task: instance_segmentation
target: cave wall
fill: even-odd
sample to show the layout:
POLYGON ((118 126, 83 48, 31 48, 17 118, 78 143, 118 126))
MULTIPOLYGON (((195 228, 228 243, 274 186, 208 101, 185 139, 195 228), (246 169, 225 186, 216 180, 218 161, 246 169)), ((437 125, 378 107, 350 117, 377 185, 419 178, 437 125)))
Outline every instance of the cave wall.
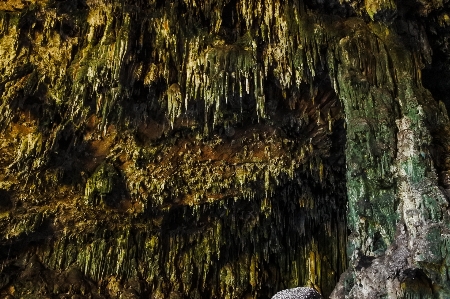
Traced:
POLYGON ((32 298, 68 294, 109 298, 267 298, 284 287, 309 286, 332 298, 447 298, 450 288, 448 284, 448 140, 449 127, 445 81, 448 8, 446 1, 254 1, 250 0, 170 1, 5 1, 0 3, 0 123, 1 133, 0 213, 2 270, 0 284, 1 295, 32 298))

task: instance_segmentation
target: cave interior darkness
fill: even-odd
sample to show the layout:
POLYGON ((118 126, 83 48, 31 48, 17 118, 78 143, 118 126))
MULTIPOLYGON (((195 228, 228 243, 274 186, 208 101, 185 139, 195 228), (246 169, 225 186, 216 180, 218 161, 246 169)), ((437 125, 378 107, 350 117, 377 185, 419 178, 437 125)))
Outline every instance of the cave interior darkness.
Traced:
MULTIPOLYGON (((60 298, 65 294, 86 298, 119 298, 117 294, 127 294, 128 298, 266 298, 283 289, 299 286, 314 287, 327 298, 347 268, 351 253, 349 245, 346 150, 346 110, 336 91, 336 70, 330 67, 326 38, 315 32, 331 30, 334 20, 339 35, 339 29, 373 21, 367 13, 361 14, 359 1, 303 1, 301 7, 293 5, 295 12, 316 22, 302 28, 288 12, 289 30, 313 32, 304 40, 292 38, 291 48, 307 48, 293 55, 303 71, 283 72, 288 64, 273 45, 287 47, 283 35, 262 30, 263 18, 251 23, 239 8, 244 1, 205 1, 206 5, 190 6, 191 1, 107 2, 105 10, 93 1, 65 1, 35 4, 18 11, 0 10, 0 42, 11 54, 13 67, 1 63, 0 90, 2 97, 0 124, 2 145, 0 149, 0 228, 3 232, 0 241, 0 296, 15 298, 25 295, 60 298)), ((450 109, 450 65, 447 39, 450 27, 440 26, 438 21, 448 4, 424 17, 411 5, 398 1, 396 13, 387 10, 374 16, 375 22, 384 22, 398 35, 403 46, 419 53, 425 47, 420 38, 425 36, 432 57, 422 57, 421 84, 432 93, 435 100, 450 109)), ((448 188, 445 165, 445 138, 440 128, 427 123, 432 138, 430 152, 442 188, 448 188)), ((385 247, 385 236, 376 230, 373 234, 373 251, 385 247)), ((406 277, 430 280, 422 269, 408 269, 406 277)), ((375 256, 362 256, 356 270, 370 266, 375 256)))

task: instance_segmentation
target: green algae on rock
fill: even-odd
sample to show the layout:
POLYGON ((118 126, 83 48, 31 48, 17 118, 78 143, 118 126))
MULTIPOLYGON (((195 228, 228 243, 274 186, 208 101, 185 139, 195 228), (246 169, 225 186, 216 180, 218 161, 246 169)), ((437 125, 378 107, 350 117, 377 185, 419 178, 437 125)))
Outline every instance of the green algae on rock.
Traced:
POLYGON ((449 170, 447 142, 449 123, 445 106, 422 86, 422 70, 434 60, 432 48, 447 53, 441 39, 433 36, 433 30, 445 32, 447 4, 436 1, 344 1, 213 0, 145 1, 35 1, 24 3, 9 0, 0 5, 0 133, 1 195, 6 198, 0 214, 0 254, 2 261, 1 296, 61 296, 64 292, 76 296, 108 298, 266 298, 282 289, 300 286, 313 287, 326 297, 331 294, 341 274, 347 269, 333 293, 332 298, 445 298, 448 294, 448 185, 444 176, 449 170), (21 277, 33 281, 36 268, 43 273, 36 287, 20 281, 21 277), (416 279, 424 285, 420 289, 412 282, 416 279))

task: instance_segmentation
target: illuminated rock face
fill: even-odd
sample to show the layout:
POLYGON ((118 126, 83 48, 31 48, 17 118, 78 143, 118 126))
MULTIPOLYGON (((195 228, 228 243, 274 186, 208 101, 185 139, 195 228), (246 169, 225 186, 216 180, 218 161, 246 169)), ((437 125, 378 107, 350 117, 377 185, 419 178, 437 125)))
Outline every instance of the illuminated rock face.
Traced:
POLYGON ((448 258, 448 148, 449 126, 444 78, 450 73, 445 39, 448 18, 446 3, 419 1, 413 4, 396 1, 254 1, 250 0, 168 1, 48 1, 8 1, 0 3, 0 165, 0 256, 2 263, 0 290, 2 296, 41 298, 70 294, 85 298, 267 298, 281 290, 306 285, 332 298, 447 298, 450 288, 447 277, 448 258), (422 80, 435 96, 422 86, 422 80))
POLYGON ((281 291, 275 294, 272 298, 273 299, 321 299, 323 298, 317 291, 312 288, 300 287, 297 288, 289 289, 281 291))

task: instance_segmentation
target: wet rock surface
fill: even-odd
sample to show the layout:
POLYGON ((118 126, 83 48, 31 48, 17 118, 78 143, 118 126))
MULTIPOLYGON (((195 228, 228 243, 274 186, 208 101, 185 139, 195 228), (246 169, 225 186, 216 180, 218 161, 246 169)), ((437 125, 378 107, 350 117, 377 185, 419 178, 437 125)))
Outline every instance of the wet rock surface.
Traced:
POLYGON ((280 290, 301 285, 312 287, 325 297, 340 298, 447 298, 450 288, 448 280, 449 250, 448 175, 449 171, 448 68, 449 4, 445 1, 280 1, 274 0, 84 1, 6 1, 0 2, 0 295, 15 298, 184 298, 269 298, 280 290))

